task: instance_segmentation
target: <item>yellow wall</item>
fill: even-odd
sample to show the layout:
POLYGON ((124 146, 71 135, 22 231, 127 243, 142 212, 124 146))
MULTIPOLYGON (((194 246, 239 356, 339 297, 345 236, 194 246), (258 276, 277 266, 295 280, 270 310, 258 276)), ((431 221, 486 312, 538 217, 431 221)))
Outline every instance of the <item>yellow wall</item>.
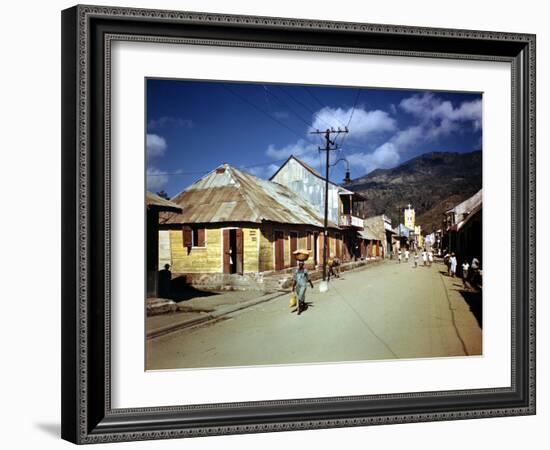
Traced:
MULTIPOLYGON (((161 230, 160 233, 164 234, 162 241, 170 241, 163 244, 162 252, 162 263, 170 262, 172 273, 222 273, 223 269, 222 250, 222 239, 223 233, 222 228, 207 228, 205 233, 206 247, 193 247, 189 250, 183 246, 183 234, 181 230, 161 230)), ((297 249, 307 248, 306 232, 287 225, 262 224, 259 228, 249 227, 240 227, 243 232, 244 262, 244 273, 254 273, 274 270, 274 231, 279 230, 285 232, 284 253, 285 267, 290 267, 290 240, 289 235, 290 231, 298 231, 298 237, 297 249)), ((336 242, 335 235, 330 235, 330 250, 332 254, 336 255, 336 242)), ((322 257, 322 248, 319 248, 321 259, 322 257)), ((314 261, 313 254, 310 263, 314 261)))
MULTIPOLYGON (((205 233, 206 247, 193 247, 189 250, 183 246, 183 234, 181 230, 170 230, 170 248, 172 272, 177 273, 220 273, 223 271, 222 248, 222 237, 223 233, 222 228, 208 228, 205 233)), ((258 253, 258 241, 260 234, 258 228, 241 228, 243 232, 243 252, 244 272, 258 272, 259 268, 258 253)))
POLYGON ((243 269, 245 273, 255 272, 253 273, 259 272, 259 248, 260 230, 257 228, 242 228, 243 232, 243 236, 244 256, 243 254, 244 262, 244 267, 243 269))
POLYGON ((221 258, 221 231, 217 228, 212 229, 206 229, 205 237, 206 247, 192 247, 189 252, 188 248, 183 246, 183 234, 181 230, 170 230, 170 246, 172 261, 172 272, 179 273, 218 273, 222 271, 221 258))
POLYGON ((268 226, 264 226, 261 228, 260 237, 259 264, 259 270, 263 272, 274 269, 274 237, 272 228, 268 226))

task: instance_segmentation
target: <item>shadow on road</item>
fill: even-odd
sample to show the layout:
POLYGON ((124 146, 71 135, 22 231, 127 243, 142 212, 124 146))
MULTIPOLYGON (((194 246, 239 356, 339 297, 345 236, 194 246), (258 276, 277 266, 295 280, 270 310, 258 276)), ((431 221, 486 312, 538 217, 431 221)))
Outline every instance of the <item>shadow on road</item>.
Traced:
POLYGON ((182 277, 177 277, 171 280, 170 285, 168 297, 176 302, 188 300, 199 297, 207 297, 217 295, 216 293, 207 291, 203 291, 195 288, 187 283, 185 277, 181 276, 182 277))
POLYGON ((481 329, 482 327, 482 295, 481 291, 474 290, 456 289, 462 296, 468 305, 478 324, 481 329))
MULTIPOLYGON (((301 313, 302 314, 310 308, 310 307, 313 308, 314 306, 313 302, 305 302, 303 306, 303 310, 302 308, 301 313)), ((293 313, 297 312, 297 307, 290 311, 293 313)))

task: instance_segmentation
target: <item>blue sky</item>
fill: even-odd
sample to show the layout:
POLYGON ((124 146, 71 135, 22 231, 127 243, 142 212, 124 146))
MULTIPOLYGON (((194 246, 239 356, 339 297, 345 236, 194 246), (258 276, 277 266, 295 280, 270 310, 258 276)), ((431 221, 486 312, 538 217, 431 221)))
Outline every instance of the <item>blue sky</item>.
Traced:
MULTIPOLYGON (((481 149, 482 96, 478 93, 466 93, 366 88, 178 80, 147 79, 146 148, 148 189, 155 192, 162 190, 173 196, 222 163, 227 163, 264 178, 269 178, 286 158, 293 154, 324 173, 324 162, 317 149, 324 141, 321 136, 310 134, 312 130, 348 127, 350 133, 340 135, 336 141, 342 148, 331 153, 333 160, 344 158, 348 161, 352 178, 360 177, 377 168, 391 168, 422 153, 433 151, 448 151, 467 152, 481 149)), ((345 163, 340 162, 330 169, 330 180, 339 183, 344 176, 345 163)))

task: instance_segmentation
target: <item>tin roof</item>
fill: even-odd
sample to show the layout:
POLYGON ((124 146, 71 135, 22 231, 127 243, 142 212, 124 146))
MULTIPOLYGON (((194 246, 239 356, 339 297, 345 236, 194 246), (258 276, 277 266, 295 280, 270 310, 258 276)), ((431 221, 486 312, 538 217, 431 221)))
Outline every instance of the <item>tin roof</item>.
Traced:
POLYGON ((148 208, 155 208, 162 211, 168 211, 181 212, 181 207, 174 203, 151 192, 147 191, 146 194, 146 204, 148 208))
POLYGON ((471 219, 477 215, 475 214, 482 210, 482 205, 481 203, 477 205, 476 206, 476 207, 470 211, 463 221, 459 222, 461 223, 456 224, 456 230, 452 230, 455 231, 460 231, 464 225, 466 225, 471 219))
POLYGON ((482 190, 480 189, 477 193, 460 203, 450 210, 446 211, 447 214, 452 213, 462 216, 466 215, 478 207, 482 202, 482 190))
MULTIPOLYGON (((183 208, 182 214, 164 213, 160 223, 169 224, 239 222, 260 223, 266 221, 290 224, 302 224, 323 227, 323 220, 310 205, 284 186, 277 183, 259 178, 224 163, 183 191, 172 200, 183 208)), ((335 224, 329 223, 330 228, 338 228, 335 224)))

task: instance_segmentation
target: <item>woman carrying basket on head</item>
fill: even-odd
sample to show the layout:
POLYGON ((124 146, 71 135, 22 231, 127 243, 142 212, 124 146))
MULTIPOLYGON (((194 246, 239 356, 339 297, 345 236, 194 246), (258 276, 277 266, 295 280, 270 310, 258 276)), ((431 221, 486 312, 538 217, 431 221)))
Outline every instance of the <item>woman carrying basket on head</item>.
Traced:
POLYGON ((305 296, 308 283, 313 289, 313 284, 310 279, 307 269, 305 269, 304 264, 305 260, 309 257, 309 252, 304 252, 299 251, 295 252, 298 263, 298 268, 294 272, 292 288, 292 291, 296 293, 297 301, 297 313, 299 316, 304 309, 305 305, 305 296))

